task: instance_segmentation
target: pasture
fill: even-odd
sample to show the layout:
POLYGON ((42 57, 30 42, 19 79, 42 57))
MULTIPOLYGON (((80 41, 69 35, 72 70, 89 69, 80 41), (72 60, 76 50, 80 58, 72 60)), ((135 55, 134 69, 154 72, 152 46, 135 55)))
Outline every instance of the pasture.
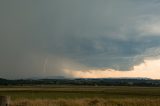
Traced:
POLYGON ((160 88, 158 87, 137 87, 117 86, 11 86, 5 87, 7 86, 2 86, 0 89, 0 95, 6 95, 11 96, 11 100, 12 100, 11 104, 14 106, 82 106, 132 106, 151 106, 149 105, 155 106, 159 106, 160 102, 160 88))

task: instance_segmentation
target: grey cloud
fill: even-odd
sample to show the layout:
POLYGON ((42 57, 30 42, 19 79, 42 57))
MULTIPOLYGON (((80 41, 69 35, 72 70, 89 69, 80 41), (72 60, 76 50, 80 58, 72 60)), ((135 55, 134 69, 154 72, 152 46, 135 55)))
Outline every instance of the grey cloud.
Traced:
POLYGON ((141 31, 137 28, 149 20, 150 20, 149 16, 156 17, 160 15, 158 11, 160 3, 156 0, 107 0, 61 0, 63 1, 55 0, 13 0, 0 0, 0 52, 0 77, 13 78, 20 78, 34 76, 62 75, 72 77, 63 72, 64 68, 77 70, 93 68, 103 68, 105 67, 120 70, 127 70, 140 63, 147 57, 154 57, 154 53, 147 56, 145 51, 150 50, 153 48, 159 48, 159 36, 155 36, 151 35, 147 36, 141 36, 141 31), (47 67, 47 71, 43 72, 45 67, 47 67), (48 65, 44 66, 46 60, 48 65))

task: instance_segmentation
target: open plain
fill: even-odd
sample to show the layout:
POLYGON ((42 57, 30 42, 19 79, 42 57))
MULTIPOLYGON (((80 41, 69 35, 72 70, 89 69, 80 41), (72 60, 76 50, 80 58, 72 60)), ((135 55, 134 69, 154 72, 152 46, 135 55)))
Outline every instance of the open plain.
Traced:
POLYGON ((11 96, 11 106, 159 106, 160 102, 160 88, 158 87, 138 87, 118 86, 49 86, 45 85, 45 86, 41 85, 41 86, 2 86, 0 89, 0 95, 6 95, 11 96))

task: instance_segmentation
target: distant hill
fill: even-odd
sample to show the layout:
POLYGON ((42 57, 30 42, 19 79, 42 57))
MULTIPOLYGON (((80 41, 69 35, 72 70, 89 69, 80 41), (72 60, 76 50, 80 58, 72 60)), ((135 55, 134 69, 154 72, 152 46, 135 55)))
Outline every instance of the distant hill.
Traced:
POLYGON ((8 79, 0 78, 0 81, 6 81, 8 79))
POLYGON ((66 77, 62 76, 48 76, 44 77, 36 77, 26 78, 29 79, 34 79, 32 80, 36 79, 34 80, 43 79, 68 79, 66 77))
POLYGON ((47 77, 39 77, 27 79, 23 79, 9 80, 1 78, 0 79, 0 85, 16 85, 20 86, 31 85, 80 85, 93 86, 97 85, 95 86, 153 86, 160 87, 160 80, 154 80, 147 78, 138 78, 140 77, 128 78, 124 77, 118 78, 73 78, 66 78, 62 76, 51 76, 47 77))
POLYGON ((151 78, 141 77, 123 77, 113 78, 109 77, 111 78, 102 78, 105 79, 136 79, 147 80, 151 80, 151 78))

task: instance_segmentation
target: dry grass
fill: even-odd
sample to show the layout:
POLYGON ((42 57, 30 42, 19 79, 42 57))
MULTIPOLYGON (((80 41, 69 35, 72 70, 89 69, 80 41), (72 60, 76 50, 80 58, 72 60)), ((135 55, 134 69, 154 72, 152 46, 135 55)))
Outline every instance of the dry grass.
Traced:
POLYGON ((68 86, 60 87, 62 86, 50 87, 35 87, 32 86, 28 87, 16 87, 0 88, 0 95, 7 95, 11 96, 12 101, 11 102, 11 106, 160 106, 160 87, 123 87, 101 86, 97 87, 89 86, 68 86))
POLYGON ((15 100, 11 102, 11 106, 160 106, 160 99, 135 99, 137 98, 133 99, 111 99, 95 98, 93 99, 87 98, 83 99, 39 99, 33 100, 25 99, 21 99, 15 100))

